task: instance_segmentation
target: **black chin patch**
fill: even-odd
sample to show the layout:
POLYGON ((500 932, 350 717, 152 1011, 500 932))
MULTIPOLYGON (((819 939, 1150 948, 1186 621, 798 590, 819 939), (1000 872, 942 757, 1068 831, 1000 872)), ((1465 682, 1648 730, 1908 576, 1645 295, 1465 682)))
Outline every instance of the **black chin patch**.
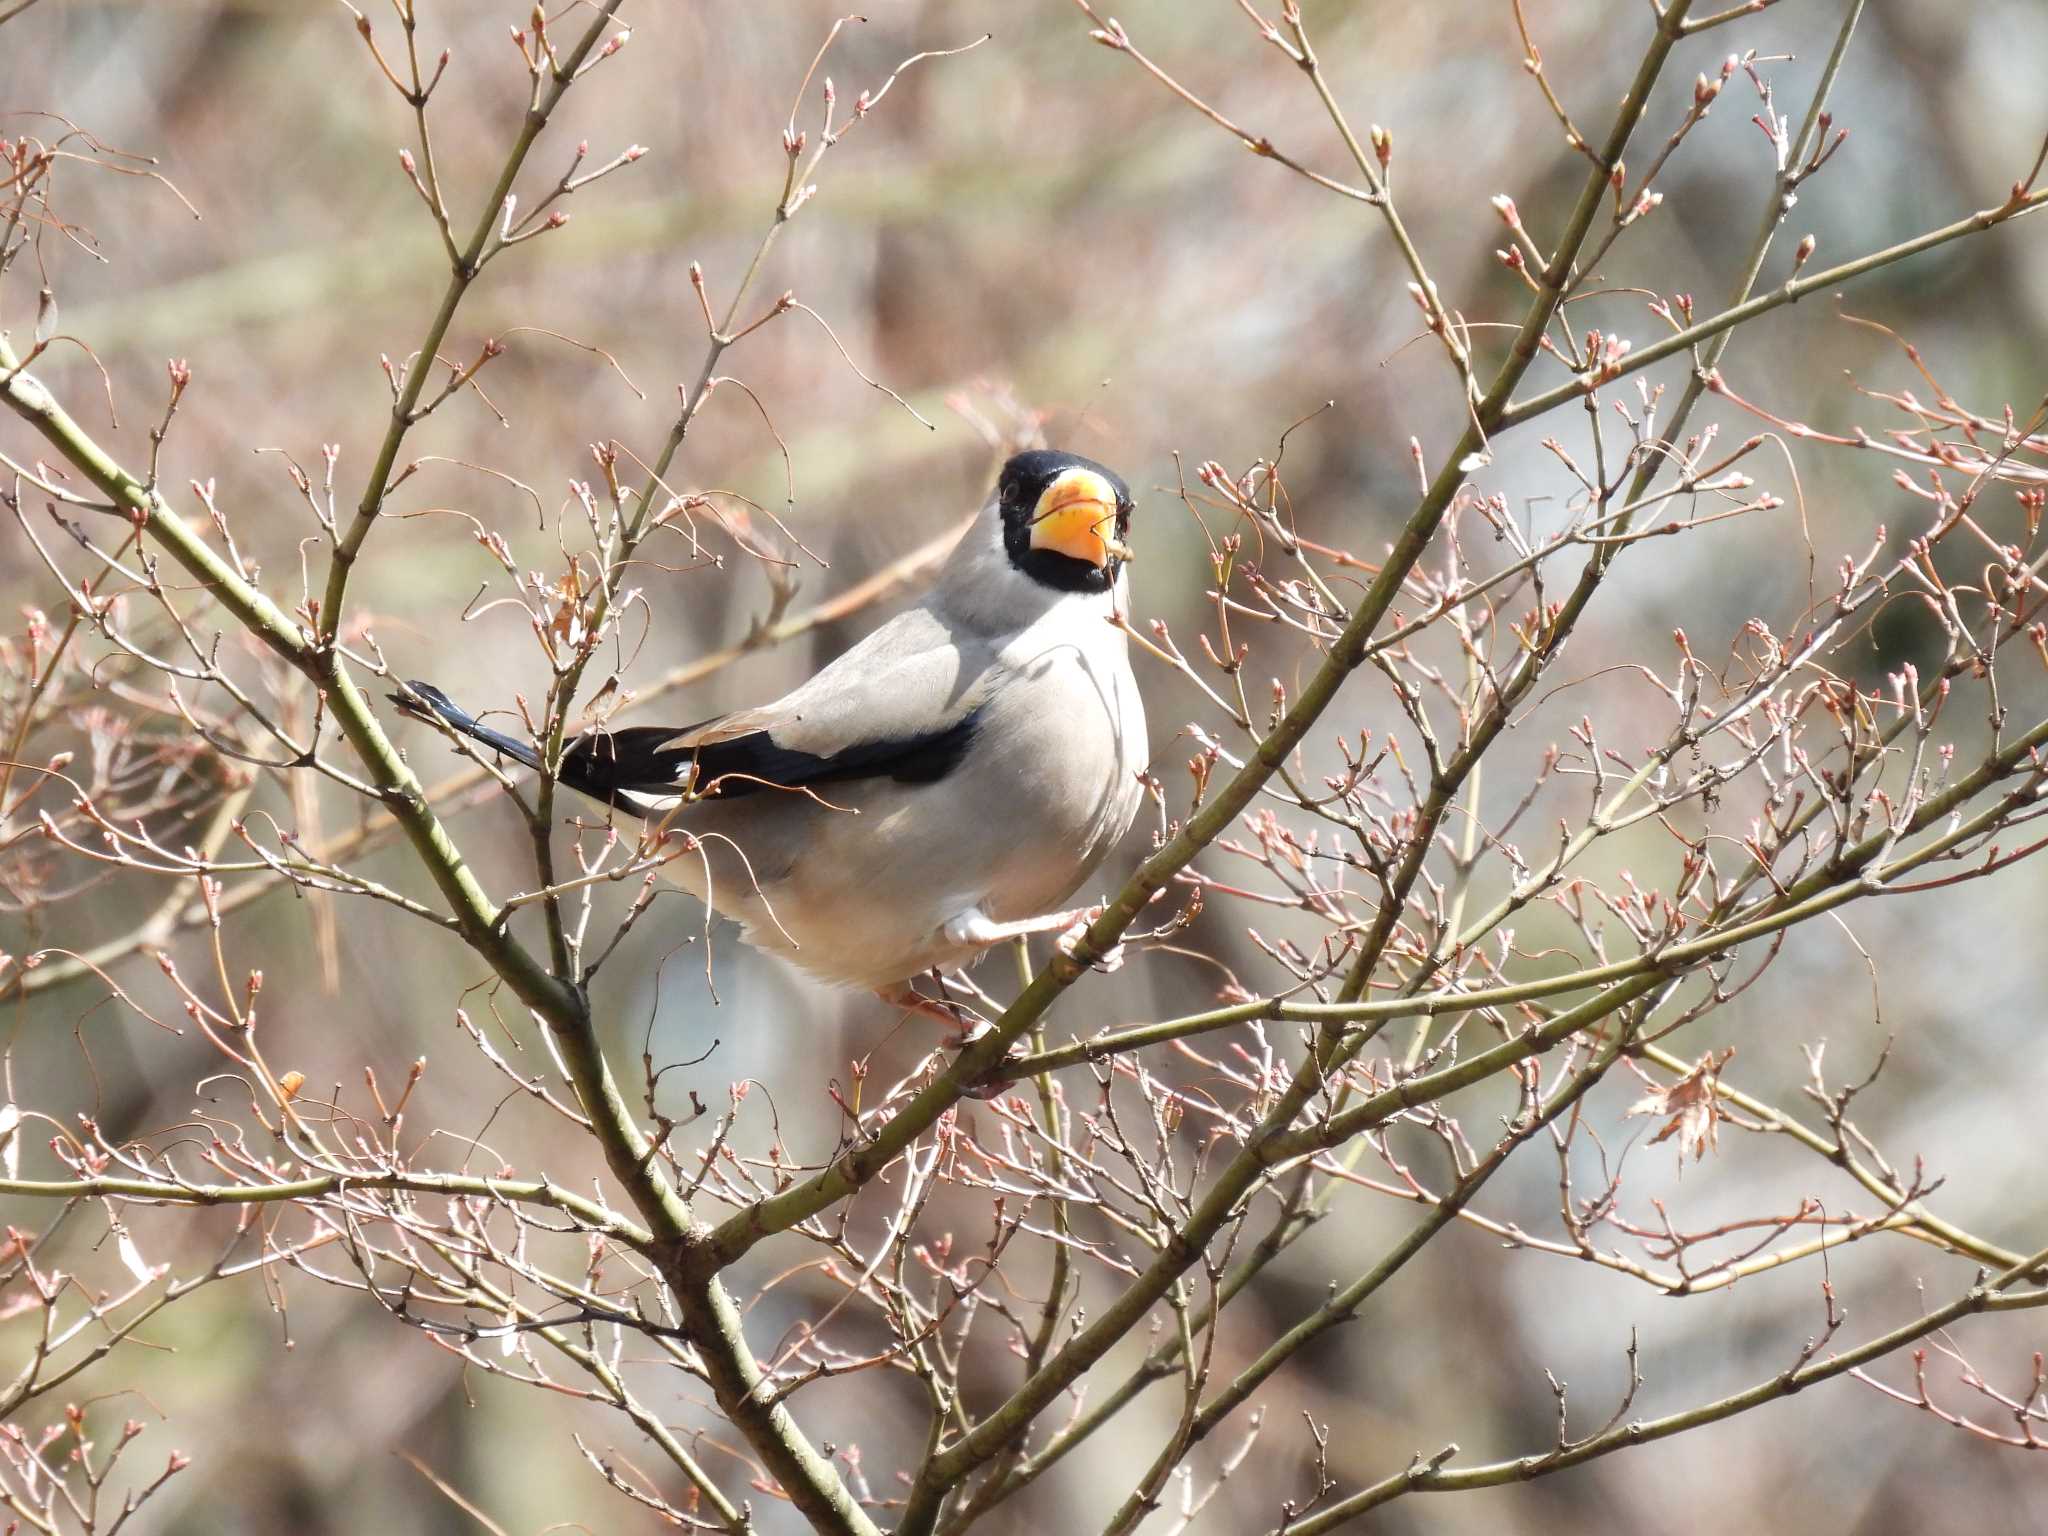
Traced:
POLYGON ((1012 563, 1035 581, 1063 592, 1096 593, 1110 591, 1122 562, 1113 558, 1106 566, 1098 567, 1089 562, 1047 548, 1034 548, 1029 544, 1029 523, 1020 520, 1014 527, 1006 522, 1005 544, 1012 563))

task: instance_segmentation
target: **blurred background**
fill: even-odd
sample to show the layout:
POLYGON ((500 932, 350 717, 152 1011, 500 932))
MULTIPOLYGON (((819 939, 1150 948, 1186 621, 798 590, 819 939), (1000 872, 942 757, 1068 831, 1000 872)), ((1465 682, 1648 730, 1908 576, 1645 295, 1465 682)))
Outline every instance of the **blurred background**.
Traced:
MULTIPOLYGON (((1170 491, 1180 462, 1246 466, 1298 419, 1284 467, 1304 533, 1373 558, 1414 503, 1413 440, 1433 466, 1456 439, 1460 404, 1376 214, 1258 159, 1103 47, 1065 0, 876 1, 825 62, 843 105, 912 53, 994 37, 964 56, 919 63, 832 153, 764 271, 758 301, 790 289, 936 430, 863 383, 800 312, 753 333, 720 365, 760 397, 789 460, 740 393, 718 396, 690 435, 679 482, 741 491, 775 510, 829 569, 798 557, 799 610, 928 541, 982 497, 1005 434, 1031 431, 1116 465, 1140 492, 1135 610, 1191 631, 1204 608, 1207 546, 1170 491)), ((352 505, 389 410, 379 359, 414 347, 446 278, 439 240, 397 162, 413 126, 338 5, 47 0, 0 32, 0 135, 57 112, 119 148, 150 154, 202 218, 153 182, 67 166, 57 205, 81 233, 0 289, 0 325, 26 335, 42 281, 108 373, 118 428, 91 363, 62 348, 37 371, 120 458, 143 463, 170 356, 196 375, 164 457, 167 487, 209 477, 275 592, 289 597, 310 520, 269 448, 312 462, 337 443, 340 499, 352 505)), ((604 437, 653 453, 705 348, 691 260, 722 305, 775 209, 791 98, 836 12, 826 4, 635 0, 632 45, 568 97, 521 186, 537 196, 587 138, 593 165, 637 142, 650 153, 565 203, 572 221, 495 265, 456 320, 450 356, 524 325, 610 352, 644 399, 597 357, 531 330, 485 376, 503 425, 472 396, 437 412, 409 448, 516 476, 554 513, 604 437)), ((619 1427, 549 1396, 476 1379, 383 1314, 295 1280, 287 1319, 260 1286, 218 1287, 176 1308, 80 1392, 134 1386, 128 1413, 200 1460, 147 1511, 148 1530, 229 1533, 476 1529, 391 1453, 410 1447, 512 1532, 649 1526, 574 1454, 571 1428, 639 1456, 619 1427)), ((1348 1489, 1451 1441, 1486 1459, 1549 1445, 1553 1370, 1590 1427, 1606 1417, 1639 1329, 1648 1417, 1782 1370, 1821 1322, 1818 1269, 1800 1266, 1682 1304, 1607 1272, 1452 1230, 1269 1398, 1263 1449, 1202 1514, 1198 1530, 1263 1530, 1308 1476, 1301 1413, 1331 1426, 1330 1470, 1348 1489)), ((1945 1217, 2029 1251, 2042 1243, 2041 871, 2026 866, 1995 881, 1869 908, 1797 936, 1774 971, 1687 1049, 1737 1045, 1730 1081, 1794 1109, 1810 1043, 1851 1079, 1895 1036, 1891 1065, 1858 1109, 1896 1167, 1925 1158, 1945 1217)), ((2038 1467, 1843 1381, 1718 1427, 1519 1488, 1400 1503, 1363 1526, 1388 1532, 2048 1529, 2048 1484, 2038 1467)), ((1424 6, 1304 5, 1346 110, 1393 133, 1395 194, 1447 302, 1476 324, 1520 317, 1490 195, 1509 192, 1542 239, 1585 175, 1528 75, 1508 0, 1424 6)), ((1852 139, 1791 213, 1765 282, 1782 281, 1801 234, 1836 262, 2001 202, 2040 144, 2048 13, 2032 0, 1869 8, 1833 100, 1852 139)), ((707 1059, 666 1082, 721 1105, 728 1082, 755 1079, 799 1156, 828 1153, 839 1118, 821 1083, 865 1053, 888 1083, 929 1047, 866 998, 818 990, 713 927, 707 945, 679 900, 611 965, 599 992, 623 1059, 707 1059)), ((237 963, 265 968, 271 1051, 324 1084, 431 1058, 415 1121, 476 1130, 492 1112, 451 1014, 482 970, 442 935, 362 902, 341 909, 330 973, 310 903, 277 896, 247 909, 231 939, 237 963)), ((1716 656, 1752 614, 1786 634, 1806 606, 1807 556, 1790 512, 1633 550, 1572 644, 1563 675, 1584 682, 1520 732, 1487 792, 1500 798, 1583 711, 1624 751, 1666 729, 1619 664, 1668 654, 1675 625, 1716 656)), ((2048 385, 2048 234, 2027 221, 1890 268, 1848 290, 1846 308, 1905 334, 1955 397, 2028 416, 2048 385)), ((463 611, 504 585, 463 517, 423 516, 380 529, 353 598, 395 669, 484 702, 540 697, 546 668, 517 610, 463 611)), ((109 1007, 90 981, 4 1005, 17 1099, 93 1110, 115 1137, 176 1124, 213 1057, 109 1007)), ((1721 305, 1762 214, 1771 164, 1740 77, 1660 179, 1665 204, 1615 248, 1607 278, 1721 305)), ((1229 0, 1123 0, 1116 12, 1136 42, 1227 115, 1324 173, 1347 169, 1314 94, 1229 0)), ((1896 346, 1815 298, 1740 334, 1725 369, 1748 397, 1820 426, 1898 424, 1856 387, 1927 390, 1896 346)), ((467 230, 525 103, 515 4, 423 3, 423 48, 454 52, 432 123, 459 230, 467 230)), ((1630 1187, 1689 1227, 1814 1196, 1863 1211, 1868 1197, 1782 1141, 1735 1133, 1680 1182, 1665 1148, 1638 1151, 1630 1187)), ((638 581, 654 621, 626 674, 633 685, 743 637, 773 601, 767 568, 724 544, 725 570, 648 567, 638 581)), ((1726 53, 1753 49, 1796 126, 1841 10, 1804 0, 1682 44, 1630 158, 1646 160, 1726 53)), ((1601 134, 1648 38, 1642 4, 1524 0, 1552 82, 1589 136, 1601 134)), ((1224 1336, 1254 1346, 1379 1254, 1413 1214, 1361 1193, 1274 1270, 1224 1336)), ((1926 518, 1874 456, 1809 450, 1795 461, 1820 570, 1926 518)), ((991 1524, 999 1531, 1094 1529, 1171 1425, 1162 1393, 991 1524)), ((1877 1330, 1968 1283, 1968 1267, 1905 1240, 1854 1246, 1833 1265, 1853 1330, 1877 1330)), ((654 718, 695 719, 777 695, 904 600, 901 594, 661 700, 654 718)), ((1214 968, 1157 954, 1061 1005, 1055 1037, 1202 1007, 1215 996, 1214 968)), ((400 493, 401 510, 457 509, 503 535, 523 565, 556 567, 555 535, 513 485, 440 462, 400 493)), ((1479 485, 1555 515, 1572 488, 1537 440, 1580 430, 1576 414, 1505 436, 1479 485)), ((871 1475, 919 1422, 912 1394, 862 1383, 813 1409, 822 1438, 866 1434, 871 1475)), ((1207 704, 1165 669, 1143 665, 1157 769, 1175 785, 1207 704)), ((455 826, 493 890, 529 883, 523 832, 489 803, 455 826)), ((1957 1334, 1980 1369, 2023 1391, 2041 1326, 2028 1315, 1957 1334)), ((1834 664, 1869 680, 1933 643, 1899 607, 1834 664)), ((573 1181, 556 1125, 508 1107, 489 1133, 508 1157, 573 1181)), ((1488 1192, 1490 1213, 1554 1227, 1555 1169, 1538 1158, 1488 1192)), ((156 894, 117 888, 60 918, 76 948, 130 927, 156 894)), ((50 584, 11 522, 0 527, 3 611, 51 602, 50 584)), ((1193 940, 1255 977, 1270 975, 1233 911, 1211 911, 1193 940)), ((1361 676, 1328 723, 1383 731, 1395 719, 1382 686, 1361 676)), ((808 1306, 800 1283, 765 1297, 748 1323, 760 1348, 808 1306)), ((1613 297, 1588 321, 1651 340, 1639 298, 1613 297)), ((456 766, 438 738, 402 727, 424 778, 456 766)), ((1599 1109, 1617 1144, 1640 1131, 1624 1084, 1599 1109)), ((59 941, 29 918, 7 918, 0 949, 59 941)), ((114 972, 145 997, 162 984, 147 959, 114 972)), ((412 889, 402 848, 362 867, 412 889)), ((1142 829, 1097 883, 1107 893, 1144 848, 1142 829)), ((1783 459, 1749 467, 1789 495, 1783 459)), ((360 814, 336 797, 327 831, 360 814)), ((706 1422, 686 1393, 670 1417, 706 1422)))

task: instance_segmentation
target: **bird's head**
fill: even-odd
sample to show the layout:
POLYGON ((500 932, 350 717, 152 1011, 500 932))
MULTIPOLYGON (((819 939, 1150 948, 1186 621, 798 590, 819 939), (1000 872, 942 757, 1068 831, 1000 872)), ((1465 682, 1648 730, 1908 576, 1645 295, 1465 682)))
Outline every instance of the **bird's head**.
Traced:
POLYGON ((1127 541, 1133 502, 1127 486, 1113 471, 1089 459, 1059 450, 1034 450, 1014 455, 1002 468, 995 494, 1005 552, 1011 565, 1036 582, 1060 592, 1095 593, 1111 591, 1131 554, 1127 541))

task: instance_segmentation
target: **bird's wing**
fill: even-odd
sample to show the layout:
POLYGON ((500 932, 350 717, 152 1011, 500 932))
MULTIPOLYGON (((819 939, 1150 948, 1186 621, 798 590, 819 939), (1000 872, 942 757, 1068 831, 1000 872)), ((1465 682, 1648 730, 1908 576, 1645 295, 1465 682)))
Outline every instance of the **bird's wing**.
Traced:
POLYGON ((637 727, 589 732, 563 754, 562 782, 628 809, 646 810, 688 787, 726 800, 770 789, 788 789, 883 776, 906 782, 935 782, 959 764, 980 722, 987 647, 977 639, 962 640, 941 618, 920 607, 891 620, 788 695, 770 704, 678 728, 637 727))

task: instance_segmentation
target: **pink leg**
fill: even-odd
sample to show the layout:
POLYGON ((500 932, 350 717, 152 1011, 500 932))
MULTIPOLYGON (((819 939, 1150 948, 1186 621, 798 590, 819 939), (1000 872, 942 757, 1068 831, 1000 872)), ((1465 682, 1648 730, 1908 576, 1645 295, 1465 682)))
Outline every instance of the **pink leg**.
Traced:
MULTIPOLYGON (((1013 922, 998 923, 988 918, 977 908, 971 908, 948 921, 944 931, 950 942, 986 947, 1009 939, 1055 931, 1061 951, 1070 954, 1082 931, 1105 910, 1098 905, 1068 910, 1013 922)), ((1100 970, 1113 971, 1121 965, 1123 957, 1122 945, 1117 945, 1097 963, 1100 970)))
POLYGON ((985 916, 979 908, 971 908, 950 920, 945 926, 946 938, 955 943, 988 946, 1013 938, 1066 930, 1078 921, 1091 920, 1101 907, 1073 909, 1012 922, 998 923, 985 916))
POLYGON ((929 997, 919 992, 908 981, 876 990, 875 995, 887 1005, 940 1023, 950 1031, 947 1043, 956 1047, 968 1043, 986 1028, 986 1024, 962 1007, 929 997))
MULTIPOLYGON (((936 1020, 952 1031, 944 1042, 949 1049, 962 1049, 990 1028, 988 1021, 979 1018, 963 1007, 927 997, 905 981, 893 987, 877 989, 875 995, 889 1006, 936 1020)), ((1014 1079, 1005 1075, 999 1066, 984 1080, 965 1089, 970 1097, 984 1100, 1001 1096, 1014 1086, 1014 1079)), ((1012 1056, 1023 1054, 1021 1043, 1012 1047, 1012 1056)))

